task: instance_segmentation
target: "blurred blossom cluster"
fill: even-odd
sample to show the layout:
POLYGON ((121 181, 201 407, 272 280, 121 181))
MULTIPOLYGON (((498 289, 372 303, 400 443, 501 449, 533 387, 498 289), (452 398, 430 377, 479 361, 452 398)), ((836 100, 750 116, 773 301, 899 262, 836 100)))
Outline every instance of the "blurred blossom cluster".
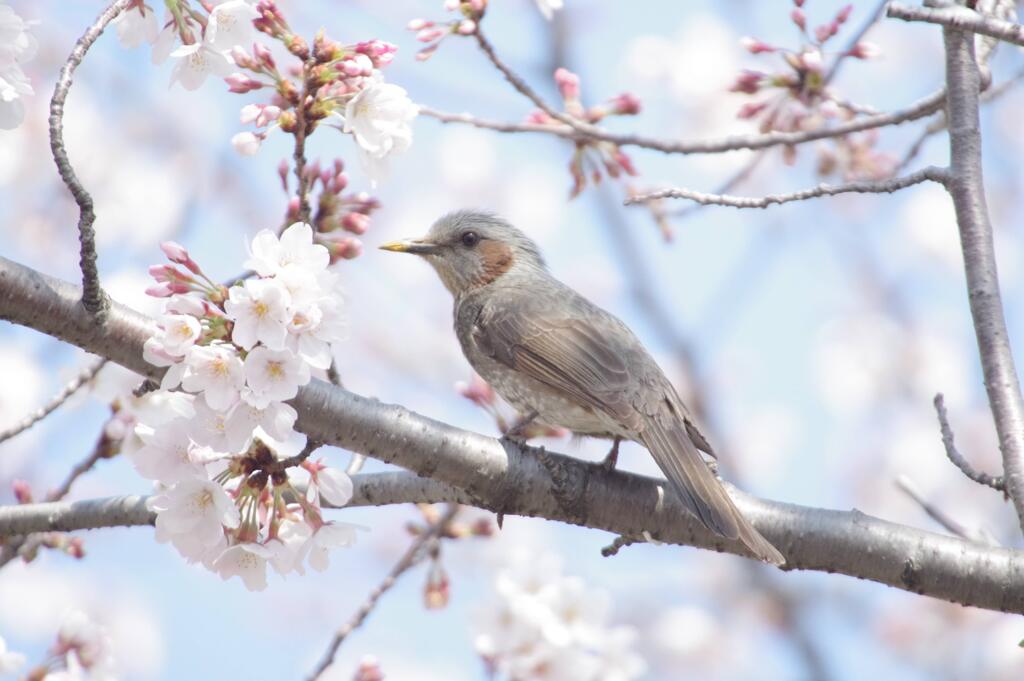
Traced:
POLYGON ((641 676, 646 670, 646 664, 632 649, 638 634, 631 627, 610 625, 609 620, 611 603, 607 593, 589 588, 581 578, 562 575, 560 561, 552 555, 521 557, 497 573, 495 583, 495 599, 479 616, 475 647, 492 674, 509 681, 627 681, 641 676))
POLYGON ((210 7, 203 2, 197 10, 186 0, 169 1, 167 16, 160 31, 154 11, 139 0, 117 18, 118 36, 125 47, 136 47, 147 41, 153 46, 152 56, 155 64, 170 58, 177 59, 171 80, 192 91, 200 87, 209 75, 223 77, 231 92, 242 94, 265 89, 272 91, 267 103, 243 107, 240 122, 253 125, 257 129, 240 133, 231 140, 238 153, 253 156, 271 131, 279 129, 303 141, 322 121, 354 136, 364 168, 374 183, 385 175, 389 156, 407 150, 412 141, 411 122, 419 112, 402 87, 385 82, 380 70, 392 62, 396 46, 376 39, 349 44, 336 43, 321 30, 311 45, 293 30, 274 0, 261 0, 255 4, 246 0, 232 0, 210 7), (280 67, 269 46, 254 40, 258 31, 285 48, 292 61, 280 67))
POLYGON ((212 282, 182 246, 167 242, 162 247, 172 264, 155 266, 150 270, 158 282, 148 293, 167 299, 158 332, 144 343, 144 358, 156 367, 168 367, 155 398, 164 402, 164 409, 142 415, 134 431, 144 444, 131 454, 139 474, 158 483, 160 491, 149 503, 157 513, 156 539, 171 543, 191 562, 199 561, 225 578, 239 575, 250 589, 264 589, 268 562, 281 574, 304 572, 303 561, 319 571, 328 567, 327 549, 349 545, 355 540, 355 526, 322 520, 321 499, 342 506, 351 498, 352 482, 343 471, 301 457, 308 439, 293 429, 297 414, 287 403, 310 380, 312 370, 326 370, 332 361, 330 344, 339 339, 342 328, 337 276, 328 269, 330 258, 327 248, 315 242, 311 226, 296 222, 279 237, 266 229, 254 237, 245 266, 256 274, 229 288, 212 282), (309 478, 305 494, 294 488, 283 460, 291 456, 309 478))
POLYGON ((25 108, 22 100, 24 96, 33 94, 31 83, 21 68, 23 64, 34 57, 38 47, 36 39, 28 32, 29 24, 14 12, 12 8, 5 4, 0 4, 0 129, 12 129, 20 125, 24 118, 25 108))
MULTIPOLYGON (((755 99, 743 105, 738 112, 739 118, 757 120, 761 132, 779 131, 788 132, 816 130, 832 121, 844 122, 864 113, 863 109, 843 99, 829 84, 830 65, 825 61, 832 56, 832 64, 843 58, 868 59, 879 55, 876 45, 861 41, 846 50, 830 51, 830 41, 837 36, 852 14, 853 5, 843 6, 831 20, 810 30, 803 0, 794 0, 790 18, 804 42, 799 48, 791 50, 751 37, 742 38, 741 44, 752 55, 778 55, 786 69, 769 73, 758 70, 744 70, 730 87, 731 91, 748 95, 755 99)), ((890 176, 894 168, 894 159, 889 155, 876 151, 877 131, 870 131, 859 135, 845 135, 834 139, 835 150, 824 144, 819 147, 818 173, 824 176, 839 173, 846 179, 877 179, 890 176)), ((796 146, 784 146, 782 151, 788 164, 796 159, 796 146)))
MULTIPOLYGON (((32 668, 24 678, 33 681, 113 681, 117 678, 111 640, 105 628, 80 610, 68 610, 64 614, 54 642, 45 660, 32 668)), ((8 651, 4 640, 0 636, 0 676, 15 675, 26 663, 26 655, 8 651)))

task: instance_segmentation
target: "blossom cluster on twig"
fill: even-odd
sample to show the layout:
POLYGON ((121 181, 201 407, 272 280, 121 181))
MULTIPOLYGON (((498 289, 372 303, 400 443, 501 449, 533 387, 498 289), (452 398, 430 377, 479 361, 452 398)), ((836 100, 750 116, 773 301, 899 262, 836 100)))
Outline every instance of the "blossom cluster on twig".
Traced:
POLYGON ((0 129, 14 129, 24 120, 25 108, 22 98, 33 93, 31 82, 22 69, 23 64, 34 57, 38 48, 37 41, 29 31, 30 24, 23 19, 5 4, 0 4, 0 129))
POLYGON ((318 570, 327 569, 327 549, 350 545, 355 540, 355 526, 322 519, 321 500, 340 507, 352 497, 352 482, 342 470, 306 460, 315 446, 293 428, 298 414, 287 402, 310 380, 313 370, 326 371, 332 360, 330 345, 344 332, 337 277, 329 268, 329 250, 315 241, 311 226, 296 222, 278 237, 267 229, 254 236, 246 264, 256 275, 229 287, 214 283, 181 245, 167 242, 162 246, 171 263, 150 268, 157 282, 148 292, 167 299, 158 332, 145 342, 144 358, 155 366, 167 368, 160 385, 164 409, 142 418, 134 430, 144 444, 130 456, 138 472, 161 487, 149 506, 156 511, 156 539, 171 544, 191 562, 200 562, 226 578, 238 574, 250 589, 264 589, 268 562, 281 574, 304 571, 303 562, 318 570), (305 494, 294 488, 287 469, 292 465, 304 471, 309 482, 305 494))

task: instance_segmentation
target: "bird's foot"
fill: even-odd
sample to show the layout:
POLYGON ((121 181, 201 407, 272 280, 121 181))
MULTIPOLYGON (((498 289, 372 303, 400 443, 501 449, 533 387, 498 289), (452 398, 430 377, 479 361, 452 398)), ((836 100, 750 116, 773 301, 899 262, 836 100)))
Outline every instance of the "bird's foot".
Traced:
POLYGON ((531 423, 538 417, 538 411, 531 411, 529 414, 519 419, 507 430, 502 435, 500 440, 511 442, 521 448, 526 446, 528 441, 527 430, 531 423))
POLYGON ((610 472, 614 471, 616 468, 621 437, 615 437, 612 446, 610 450, 600 465, 605 471, 610 472))

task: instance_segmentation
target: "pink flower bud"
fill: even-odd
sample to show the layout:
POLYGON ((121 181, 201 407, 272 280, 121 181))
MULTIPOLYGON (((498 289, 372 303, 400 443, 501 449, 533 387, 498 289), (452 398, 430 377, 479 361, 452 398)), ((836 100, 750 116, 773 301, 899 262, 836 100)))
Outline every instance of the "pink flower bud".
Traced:
POLYGON ((776 48, 755 38, 749 37, 743 37, 740 42, 741 46, 745 48, 749 53, 753 54, 768 53, 775 52, 776 48))
POLYGON ((465 19, 458 24, 457 31, 459 34, 464 36, 473 35, 477 29, 477 23, 470 19, 465 19))
POLYGON ((385 677, 377 659, 368 655, 361 660, 352 681, 384 681, 385 677))
POLYGON ((420 18, 409 21, 406 28, 411 31, 417 31, 434 26, 434 23, 430 21, 420 18))
POLYGON ((853 8, 853 4, 847 4, 838 12, 835 18, 836 23, 840 24, 844 23, 848 19, 852 12, 853 8))
POLYGON ((265 86, 260 82, 240 72, 229 75, 224 79, 229 87, 229 91, 233 93, 243 94, 255 90, 260 89, 265 86))
POLYGON ((578 101, 580 93, 580 81, 577 75, 564 68, 559 67, 554 74, 554 79, 557 86, 564 101, 578 101))
POLYGON ((796 7, 803 7, 804 3, 804 0, 793 0, 796 7))
POLYGON ((288 201, 287 211, 288 215, 293 217, 297 217, 299 213, 300 207, 300 201, 298 197, 293 197, 288 201))
POLYGON ((415 58, 418 61, 423 62, 429 59, 438 49, 439 43, 434 44, 420 50, 416 53, 415 58))
POLYGON ((768 106, 768 102, 752 102, 742 105, 736 116, 741 119, 750 119, 755 117, 760 113, 768 106))
POLYGON ((267 69, 274 70, 276 66, 275 62, 269 49, 265 46, 259 43, 254 43, 253 50, 256 59, 267 69))
POLYGON ((880 49, 876 44, 868 42, 858 42, 847 54, 851 57, 859 59, 869 59, 878 57, 881 53, 880 49))
POLYGON ((441 566, 437 560, 432 562, 424 592, 424 604, 427 609, 440 609, 445 607, 448 603, 450 599, 450 582, 447 573, 441 566))
POLYGON ((13 492, 18 503, 21 504, 33 503, 33 497, 29 483, 24 480, 18 479, 13 481, 12 486, 13 492))
POLYGON ((249 104, 242 107, 240 111, 240 123, 244 125, 255 122, 262 112, 262 106, 254 104, 249 104))
POLYGON ((173 241, 165 241, 160 244, 160 248, 168 259, 177 264, 183 264, 190 260, 187 249, 183 246, 173 241))
POLYGON ((341 224, 344 229, 355 234, 360 235, 364 234, 370 226, 370 217, 364 214, 356 212, 352 212, 345 215, 342 219, 341 224))
POLYGON ((334 176, 329 189, 333 194, 340 194, 347 187, 348 181, 347 175, 343 172, 341 172, 334 176))
POLYGON ((167 282, 162 282, 146 289, 145 294, 153 297, 162 298, 170 297, 175 292, 171 290, 170 284, 167 282))
POLYGON ((461 382, 457 383, 455 387, 461 396, 473 402, 479 406, 485 408, 494 404, 496 400, 496 394, 489 384, 476 374, 468 384, 461 382))
POLYGON ((265 126, 269 123, 278 119, 282 112, 279 106, 272 105, 265 105, 262 109, 256 119, 256 125, 260 127, 265 126))
POLYGON ((458 9, 461 3, 461 0, 445 0, 444 7, 446 11, 454 11, 458 9))
POLYGON ((551 117, 545 112, 539 109, 533 111, 525 117, 525 122, 529 124, 544 125, 552 123, 551 117))
POLYGON ((793 23, 802 31, 806 31, 806 18, 804 12, 798 8, 791 11, 790 17, 793 23))
POLYGON ((830 24, 818 26, 815 30, 815 37, 820 44, 825 42, 838 33, 839 25, 835 22, 830 23, 830 24))
POLYGON ((278 174, 285 192, 288 192, 289 188, 289 165, 287 159, 282 159, 278 166, 278 174))
POLYGON ((446 32, 440 28, 425 28, 417 33, 416 39, 420 42, 432 42, 442 37, 446 32))
POLYGON ((737 79, 730 88, 730 92, 740 92, 748 94, 755 94, 760 90, 764 77, 763 73, 755 71, 745 70, 737 78, 737 79))
POLYGON ((206 309, 209 303, 194 296, 184 295, 174 295, 166 305, 166 309, 170 312, 177 314, 189 315, 200 318, 206 316, 206 309))
POLYGON ((628 174, 632 176, 636 176, 639 174, 634 165, 630 157, 620 149, 616 149, 613 155, 614 159, 623 170, 628 174))
POLYGON ((235 65, 240 68, 251 69, 255 69, 257 66, 256 60, 240 46, 236 45, 231 50, 230 56, 235 65))
POLYGON ((636 95, 627 92, 618 95, 610 100, 611 113, 621 115, 635 115, 639 113, 641 109, 641 101, 636 95))
POLYGON ((325 239, 319 242, 327 248, 330 256, 330 261, 332 264, 344 259, 348 260, 353 259, 362 254, 362 245, 360 241, 353 237, 343 237, 339 238, 325 239))
POLYGON ((66 553, 70 556, 77 559, 81 559, 85 557, 84 543, 81 537, 72 537, 65 548, 66 553))

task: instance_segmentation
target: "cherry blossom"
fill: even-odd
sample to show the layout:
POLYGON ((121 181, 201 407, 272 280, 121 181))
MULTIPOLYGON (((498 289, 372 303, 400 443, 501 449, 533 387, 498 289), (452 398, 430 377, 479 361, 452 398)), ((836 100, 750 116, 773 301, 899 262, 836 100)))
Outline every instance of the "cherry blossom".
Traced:
POLYGON ((269 549, 257 543, 246 543, 233 546, 224 551, 212 564, 214 570, 225 580, 233 576, 240 576, 249 591, 261 591, 267 587, 266 570, 267 560, 274 558, 274 553, 269 549))
POLYGON ((325 571, 329 566, 329 553, 330 549, 348 547, 355 543, 358 526, 347 523, 339 522, 331 522, 323 525, 313 533, 312 537, 307 541, 308 547, 308 560, 310 567, 320 572, 325 571))
POLYGON ((202 547, 213 547, 223 540, 223 528, 237 528, 240 522, 239 510, 221 485, 209 480, 197 478, 187 478, 178 482, 161 494, 151 497, 147 503, 149 508, 157 512, 156 525, 156 539, 161 542, 167 542, 176 537, 186 538, 202 547))
POLYGON ((344 506, 351 500, 353 489, 351 478, 339 468, 318 466, 313 466, 310 478, 310 483, 307 489, 307 499, 314 503, 319 503, 320 496, 333 506, 338 507, 344 506))
POLYGON ((295 397, 299 387, 308 383, 311 377, 309 366, 289 350, 272 350, 264 346, 260 346, 253 349, 246 358, 244 366, 246 383, 252 390, 252 405, 262 408, 272 401, 284 401, 295 397))
POLYGON ((250 387, 241 393, 242 398, 230 412, 225 423, 226 437, 235 442, 243 438, 252 438, 255 429, 260 428, 273 439, 279 441, 288 440, 294 431, 293 427, 298 415, 294 408, 283 402, 272 401, 262 407, 254 406, 253 401, 262 401, 255 397, 250 387))
MULTIPOLYGON (((197 444, 220 453, 235 454, 244 451, 251 441, 252 433, 251 427, 247 432, 240 429, 233 429, 228 427, 229 417, 225 412, 210 408, 203 400, 198 400, 195 404, 195 415, 188 423, 188 435, 197 444)), ((235 407, 233 411, 245 407, 241 401, 235 407)))
POLYGON ((305 571, 303 564, 311 547, 309 541, 312 536, 313 531, 307 522, 291 520, 284 520, 279 527, 277 537, 268 541, 265 546, 271 553, 270 561, 272 566, 277 573, 283 576, 293 572, 304 575, 305 571))
POLYGON ((251 44, 255 33, 255 29, 252 22, 258 15, 257 9, 245 0, 230 0, 214 6, 211 11, 205 37, 206 43, 211 49, 221 52, 227 52, 237 45, 245 46, 251 44))
POLYGON ((134 49, 145 43, 153 44, 157 41, 160 30, 155 12, 142 3, 130 7, 117 16, 113 23, 116 27, 118 38, 122 46, 129 49, 134 49))
POLYGON ((136 425, 135 432, 144 445, 132 454, 132 462, 139 474, 148 479, 170 484, 202 475, 203 471, 193 454, 191 441, 188 433, 191 420, 178 419, 156 428, 143 424, 136 425))
POLYGON ((80 610, 72 609, 64 614, 58 633, 55 649, 58 655, 64 655, 65 669, 47 675, 47 679, 57 678, 78 679, 86 678, 97 681, 111 680, 115 678, 111 639, 105 629, 80 610))
POLYGON ((326 248, 313 242, 313 231, 311 226, 297 221, 284 230, 279 237, 269 230, 262 230, 253 238, 250 249, 250 258, 244 263, 245 267, 253 269, 262 276, 267 277, 282 273, 286 269, 296 269, 310 271, 324 270, 331 261, 326 248))
POLYGON ((178 60, 172 72, 171 83, 179 82, 187 90, 196 90, 203 84, 209 75, 224 77, 230 73, 232 65, 229 59, 224 55, 212 49, 204 43, 198 42, 190 45, 183 45, 172 51, 169 56, 178 60))
POLYGON ((185 357, 187 369, 182 381, 182 387, 191 392, 202 392, 207 404, 214 409, 227 410, 238 400, 239 393, 245 382, 245 375, 242 361, 233 347, 223 343, 212 343, 207 346, 193 346, 185 357))
POLYGON ((344 131, 353 134, 360 150, 360 158, 368 175, 374 182, 382 177, 386 169, 384 160, 392 154, 405 151, 412 143, 411 121, 418 115, 418 109, 409 98, 405 90, 399 86, 384 82, 378 78, 369 84, 347 103, 344 114, 344 131))
POLYGON ((229 292, 229 298, 225 303, 225 311, 228 317, 235 322, 231 340, 245 350, 250 350, 258 342, 273 350, 282 350, 285 346, 285 339, 288 331, 286 325, 289 320, 288 307, 290 303, 290 296, 286 288, 276 279, 249 279, 241 286, 233 286, 229 292))
POLYGON ((29 25, 7 5, 0 5, 0 129, 12 129, 20 125, 24 118, 25 109, 22 98, 34 93, 31 83, 20 66, 34 57, 38 47, 36 39, 28 32, 29 25))
POLYGON ((231 143, 236 152, 243 156, 255 156, 259 150, 263 139, 253 132, 244 131, 238 133, 232 137, 231 143))

